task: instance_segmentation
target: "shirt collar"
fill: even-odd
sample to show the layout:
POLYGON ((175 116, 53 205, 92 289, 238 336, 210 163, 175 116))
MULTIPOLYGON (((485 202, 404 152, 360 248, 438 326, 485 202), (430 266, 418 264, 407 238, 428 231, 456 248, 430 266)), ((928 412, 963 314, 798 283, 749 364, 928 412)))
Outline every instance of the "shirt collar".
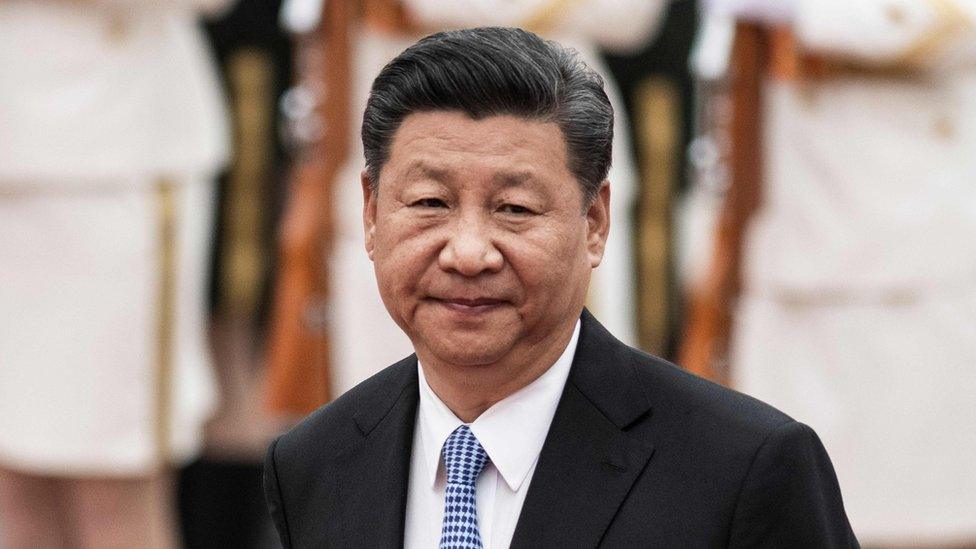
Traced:
MULTIPOLYGON (((540 453, 566 382, 575 353, 581 323, 577 321, 573 334, 566 348, 554 364, 541 376, 525 387, 493 405, 470 424, 470 428, 511 490, 518 491, 534 465, 540 453)), ((463 423, 437 396, 428 385, 422 367, 418 360, 419 396, 419 424, 424 462, 427 470, 429 485, 435 486, 442 446, 450 434, 463 423)))

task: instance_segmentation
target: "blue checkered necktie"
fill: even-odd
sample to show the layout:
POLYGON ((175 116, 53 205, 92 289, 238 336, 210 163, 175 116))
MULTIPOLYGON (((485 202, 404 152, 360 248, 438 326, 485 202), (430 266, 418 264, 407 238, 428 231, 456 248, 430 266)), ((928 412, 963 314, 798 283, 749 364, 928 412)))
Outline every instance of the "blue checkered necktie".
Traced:
POLYGON ((477 521, 475 490, 475 484, 479 475, 489 461, 487 454, 467 425, 461 425, 448 437, 442 449, 442 453, 447 473, 447 484, 445 492, 444 516, 439 549, 483 549, 477 521))

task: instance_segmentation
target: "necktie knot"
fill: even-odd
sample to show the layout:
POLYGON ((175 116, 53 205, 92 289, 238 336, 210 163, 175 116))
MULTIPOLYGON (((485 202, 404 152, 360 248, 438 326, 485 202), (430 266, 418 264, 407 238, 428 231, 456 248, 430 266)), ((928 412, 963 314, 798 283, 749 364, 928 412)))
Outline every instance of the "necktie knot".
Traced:
POLYGON ((461 425, 447 438, 442 449, 442 454, 447 474, 447 484, 474 486, 477 478, 488 462, 488 455, 467 425, 461 425))

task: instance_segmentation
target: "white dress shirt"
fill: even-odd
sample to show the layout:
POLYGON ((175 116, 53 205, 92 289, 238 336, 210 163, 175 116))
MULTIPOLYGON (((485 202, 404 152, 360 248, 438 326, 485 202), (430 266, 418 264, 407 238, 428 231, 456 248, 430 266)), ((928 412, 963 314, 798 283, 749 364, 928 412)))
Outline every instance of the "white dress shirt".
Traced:
MULTIPOLYGON (((578 320, 571 340, 557 361, 538 379, 486 410, 469 426, 489 456, 490 461, 476 481, 476 494, 478 524, 484 549, 506 548, 510 545, 537 461, 570 371, 581 327, 578 320)), ((446 474, 441 458, 441 449, 448 436, 463 423, 432 391, 418 361, 419 401, 412 451, 405 522, 404 546, 408 549, 430 549, 438 547, 442 528, 446 474)))

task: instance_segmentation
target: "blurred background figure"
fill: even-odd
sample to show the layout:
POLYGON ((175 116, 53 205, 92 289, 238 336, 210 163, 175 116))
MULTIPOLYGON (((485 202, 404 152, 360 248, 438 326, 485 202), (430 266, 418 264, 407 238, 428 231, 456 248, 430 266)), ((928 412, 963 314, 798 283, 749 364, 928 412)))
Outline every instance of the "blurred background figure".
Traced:
POLYGON ((260 395, 264 376, 263 357, 270 296, 275 277, 275 235, 288 175, 289 149, 280 137, 283 114, 277 106, 292 80, 292 35, 278 23, 281 0, 238 0, 218 17, 209 19, 205 27, 215 53, 228 104, 233 139, 231 161, 218 179, 210 283, 211 338, 221 403, 204 429, 204 445, 200 456, 179 470, 177 488, 182 539, 185 549, 224 547, 244 549, 272 546, 273 534, 261 491, 262 461, 269 438, 281 426, 263 410, 260 395))
POLYGON ((227 156, 227 134, 219 85, 196 17, 224 9, 224 0, 171 1, 111 0, 6 0, 0 3, 0 428, 0 519, 5 549, 63 547, 174 547, 177 540, 170 497, 171 467, 194 456, 201 447, 201 428, 215 405, 205 314, 214 176, 227 156))
POLYGON ((702 67, 714 67, 715 51, 732 44, 733 66, 729 68, 731 111, 720 108, 729 127, 730 175, 710 272, 698 279, 683 352, 684 365, 765 400, 816 429, 833 459, 854 531, 866 546, 976 546, 976 370, 976 165, 976 2, 912 0, 710 0, 711 39, 702 41, 702 67), (731 314, 731 335, 714 327, 731 314), (740 21, 733 43, 732 21, 740 21))

